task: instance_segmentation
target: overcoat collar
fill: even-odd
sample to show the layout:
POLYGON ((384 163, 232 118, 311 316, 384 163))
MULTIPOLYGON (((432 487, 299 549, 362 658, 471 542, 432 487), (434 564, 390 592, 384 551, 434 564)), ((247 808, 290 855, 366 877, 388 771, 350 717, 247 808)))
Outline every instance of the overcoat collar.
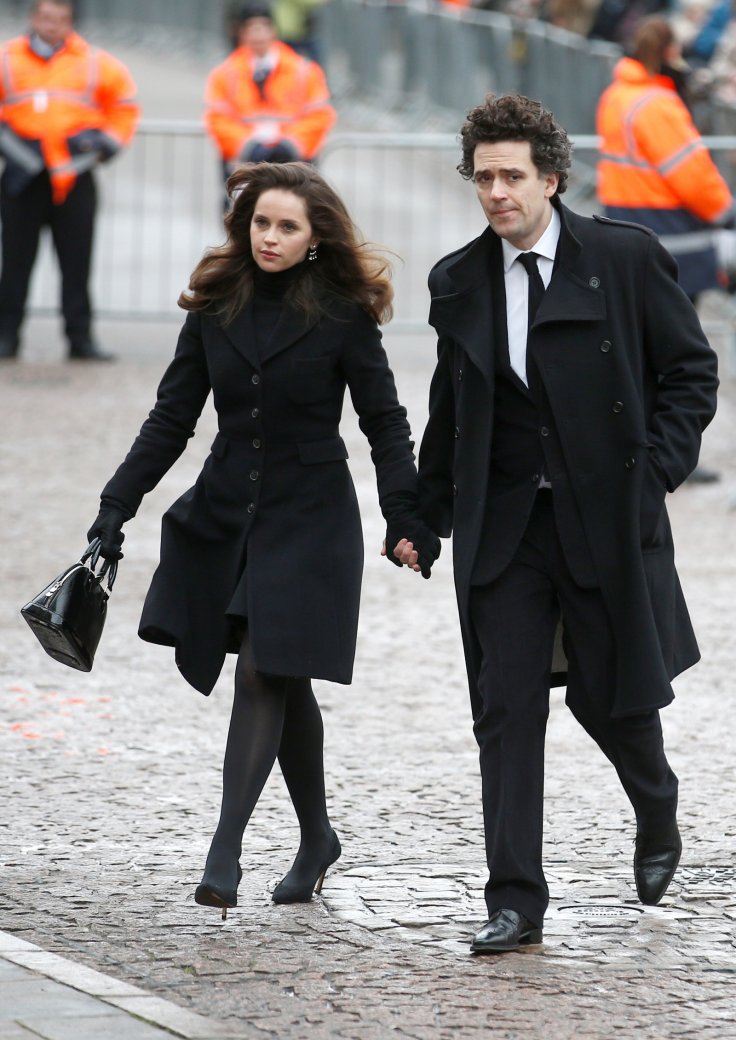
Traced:
MULTIPOLYGON (((492 379, 493 355, 489 342, 489 332, 493 327, 493 301, 490 289, 492 265, 502 264, 501 239, 489 226, 447 269, 447 274, 456 291, 432 300, 429 321, 439 332, 446 332, 462 346, 488 380, 492 379)), ((538 309, 532 329, 536 329, 543 324, 564 321, 597 321, 606 317, 605 295, 596 277, 585 278, 580 272, 582 267, 582 246, 574 231, 575 222, 580 219, 555 198, 553 202, 560 214, 561 226, 557 260, 552 278, 538 309)))
POLYGON ((255 368, 259 370, 264 363, 291 346, 317 324, 318 318, 307 318, 300 312, 285 306, 267 343, 258 350, 255 332, 253 303, 251 299, 224 329, 228 338, 241 355, 255 368))

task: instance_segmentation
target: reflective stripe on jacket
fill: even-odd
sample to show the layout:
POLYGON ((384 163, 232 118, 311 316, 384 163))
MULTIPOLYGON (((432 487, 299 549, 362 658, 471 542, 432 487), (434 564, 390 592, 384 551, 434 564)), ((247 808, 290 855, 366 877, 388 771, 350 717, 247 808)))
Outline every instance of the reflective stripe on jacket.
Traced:
POLYGON ((259 139, 271 127, 276 139, 292 141, 301 158, 312 159, 317 154, 336 118, 323 71, 317 64, 299 55, 280 40, 273 45, 277 55, 277 62, 263 83, 263 96, 253 80, 251 51, 243 46, 239 48, 209 74, 206 89, 206 124, 209 132, 216 142, 223 158, 228 161, 241 158, 248 143, 259 139))
POLYGON ((71 156, 68 139, 85 130, 100 130, 114 149, 128 144, 135 132, 140 112, 135 100, 136 88, 131 76, 123 64, 107 52, 91 46, 76 33, 70 33, 62 47, 48 60, 41 59, 30 47, 28 37, 19 37, 0 46, 0 123, 3 133, 0 148, 8 161, 22 161, 22 154, 30 152, 24 142, 39 142, 44 164, 49 173, 55 204, 63 202, 74 185, 78 173, 95 162, 89 155, 71 156))

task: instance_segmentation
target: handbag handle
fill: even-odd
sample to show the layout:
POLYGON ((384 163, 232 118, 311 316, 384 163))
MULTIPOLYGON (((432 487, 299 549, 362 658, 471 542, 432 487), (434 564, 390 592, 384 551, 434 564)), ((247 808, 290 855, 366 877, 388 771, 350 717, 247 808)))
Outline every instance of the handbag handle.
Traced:
MULTIPOLYGON (((104 559, 101 567, 99 571, 96 575, 100 581, 107 575, 107 586, 108 592, 111 592, 116 578, 118 567, 118 560, 112 560, 104 559)), ((95 569, 100 557, 101 545, 101 541, 99 537, 95 537, 81 556, 80 562, 85 563, 89 560, 90 569, 95 573, 95 569)))

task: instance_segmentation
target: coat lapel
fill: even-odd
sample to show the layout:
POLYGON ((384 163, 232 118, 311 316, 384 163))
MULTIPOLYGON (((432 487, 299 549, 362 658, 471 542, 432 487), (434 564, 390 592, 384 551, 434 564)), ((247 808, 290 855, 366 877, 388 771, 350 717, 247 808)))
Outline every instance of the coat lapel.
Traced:
POLYGON ((563 321, 600 321, 606 318, 606 298, 598 277, 592 276, 586 279, 577 273, 582 246, 574 233, 573 225, 576 215, 556 200, 555 204, 561 219, 561 226, 557 260, 551 281, 541 301, 532 327, 536 328, 545 323, 563 321))
POLYGON ((495 250, 500 255, 500 241, 489 227, 481 236, 472 243, 460 259, 447 269, 447 274, 457 288, 456 292, 432 299, 430 308, 429 323, 439 332, 446 332, 466 351, 488 382, 492 382, 493 374, 492 330, 494 326, 493 303, 491 288, 491 273, 495 250))
POLYGON ((277 354, 286 349, 308 332, 317 323, 318 318, 308 319, 300 313, 288 307, 284 307, 281 315, 267 343, 258 349, 256 340, 253 305, 250 301, 224 329, 228 338, 239 353, 258 371, 263 364, 277 354))
POLYGON ((249 302, 233 319, 224 329, 225 334, 235 348, 249 363, 253 368, 260 370, 260 360, 256 345, 252 303, 249 302))
POLYGON ((259 352, 262 365, 276 355, 290 347, 318 323, 319 317, 308 318, 302 313, 286 305, 282 310, 280 317, 267 343, 262 346, 259 352))

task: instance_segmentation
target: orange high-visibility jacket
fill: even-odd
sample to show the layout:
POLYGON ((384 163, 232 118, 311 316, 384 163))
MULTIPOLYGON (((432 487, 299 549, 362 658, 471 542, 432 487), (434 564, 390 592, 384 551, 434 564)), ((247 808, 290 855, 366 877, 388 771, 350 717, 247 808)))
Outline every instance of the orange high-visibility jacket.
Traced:
POLYGON ((329 93, 324 74, 319 65, 301 56, 281 41, 274 43, 278 62, 265 80, 263 98, 252 77, 253 63, 252 51, 241 46, 209 74, 206 89, 206 124, 225 161, 240 159, 249 142, 258 139, 265 125, 273 127, 278 131, 278 139, 291 141, 302 158, 311 159, 317 154, 337 116, 329 101, 329 93))
POLYGON ((75 182, 77 173, 90 165, 88 157, 83 161, 69 153, 68 139, 85 130, 99 129, 109 140, 112 149, 126 145, 134 135, 140 112, 135 100, 135 84, 124 65, 107 52, 91 46, 76 33, 70 33, 61 48, 48 60, 41 59, 31 49, 28 37, 19 37, 0 46, 0 125, 7 138, 3 141, 6 158, 14 150, 22 162, 25 141, 40 141, 42 159, 51 179, 54 202, 58 204, 64 201, 75 182))
MULTIPOLYGON (((600 201, 608 207, 621 207, 644 211, 683 210, 707 223, 717 223, 727 215, 733 204, 730 190, 711 158, 692 120, 687 108, 677 94, 673 81, 667 76, 651 75, 640 62, 625 57, 615 66, 613 83, 601 95, 597 113, 597 131, 601 139, 601 152, 598 167, 598 194, 600 201)), ((632 214, 630 219, 653 227, 651 222, 632 214)))

